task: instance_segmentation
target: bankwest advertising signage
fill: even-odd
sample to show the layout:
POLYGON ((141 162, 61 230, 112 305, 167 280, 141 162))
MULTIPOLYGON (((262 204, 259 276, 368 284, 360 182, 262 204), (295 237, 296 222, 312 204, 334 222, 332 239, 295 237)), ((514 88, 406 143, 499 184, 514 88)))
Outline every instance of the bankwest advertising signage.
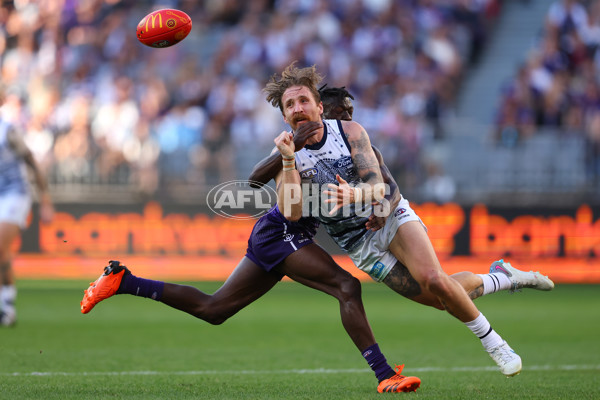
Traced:
MULTIPOLYGON (((144 257, 158 262, 161 258, 181 259, 180 265, 192 263, 198 276, 191 273, 190 278, 204 276, 201 272, 202 259, 214 261, 209 268, 219 268, 226 260, 227 266, 220 274, 213 271, 208 275, 214 278, 225 278, 245 253, 248 237, 255 222, 253 218, 225 218, 214 214, 207 208, 172 206, 150 203, 140 206, 106 206, 60 205, 53 222, 46 225, 39 223, 34 216, 21 242, 16 244, 20 249, 21 268, 25 270, 28 257, 60 258, 67 263, 75 257, 81 265, 85 259, 100 259, 144 257)), ((454 203, 442 204, 411 204, 427 226, 429 236, 446 271, 469 269, 485 272, 487 266, 496 259, 505 258, 524 269, 538 269, 553 276, 550 270, 564 281, 577 282, 600 282, 600 212, 584 204, 572 209, 489 209, 484 205, 464 207, 454 203)), ((319 241, 345 269, 353 269, 351 263, 322 232, 318 236, 319 241)), ((169 263, 172 272, 176 275, 176 263, 169 263)))

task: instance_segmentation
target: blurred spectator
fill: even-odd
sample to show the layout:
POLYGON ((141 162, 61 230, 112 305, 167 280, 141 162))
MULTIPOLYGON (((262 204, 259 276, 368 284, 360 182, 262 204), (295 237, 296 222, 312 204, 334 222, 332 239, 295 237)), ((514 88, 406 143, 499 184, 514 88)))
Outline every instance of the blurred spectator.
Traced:
POLYGON ((600 174, 600 84, 597 77, 600 70, 600 59, 598 55, 598 46, 600 42, 600 1, 596 0, 584 2, 577 0, 556 0, 551 4, 546 17, 545 29, 541 36, 537 50, 531 52, 525 66, 521 68, 507 89, 503 92, 496 122, 496 138, 499 144, 509 147, 517 146, 518 141, 528 137, 546 127, 555 128, 564 135, 581 135, 586 143, 586 166, 589 182, 593 185, 598 185, 600 174))
POLYGON ((586 167, 589 180, 596 188, 600 188, 600 110, 596 110, 589 118, 587 123, 586 150, 586 167))
POLYGON ((423 186, 423 197, 424 201, 432 201, 441 204, 449 202, 453 200, 456 192, 456 185, 452 177, 444 173, 442 167, 437 163, 433 161, 426 162, 427 177, 423 186))

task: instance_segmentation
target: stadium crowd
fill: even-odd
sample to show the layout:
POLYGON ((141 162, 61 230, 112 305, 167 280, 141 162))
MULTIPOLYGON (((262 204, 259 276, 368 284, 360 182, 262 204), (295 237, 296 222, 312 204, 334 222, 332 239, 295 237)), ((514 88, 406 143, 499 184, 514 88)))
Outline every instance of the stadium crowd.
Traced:
POLYGON ((600 82, 597 77, 600 70, 600 1, 564 0, 554 0, 551 5, 546 16, 545 25, 537 40, 539 44, 533 47, 525 62, 520 66, 513 79, 503 90, 496 119, 496 139, 501 146, 514 147, 523 139, 559 128, 558 132, 565 135, 579 135, 586 138, 586 168, 590 181, 600 183, 600 82))
MULTIPOLYGON (((355 117, 367 130, 402 187, 409 189, 423 183, 431 166, 424 166, 421 150, 425 143, 442 139, 445 133, 438 119, 451 108, 466 65, 476 60, 501 5, 501 0, 304 0, 203 1, 63 0, 17 0, 3 3, 0 9, 0 60, 5 99, 2 109, 5 116, 24 129, 27 142, 48 174, 51 183, 127 183, 146 196, 157 196, 172 184, 207 185, 236 178, 245 179, 238 173, 266 154, 276 134, 283 130, 279 114, 265 101, 261 90, 269 76, 296 60, 302 65, 317 65, 329 86, 344 86, 355 96, 355 117), (151 49, 137 42, 134 29, 143 16, 157 8, 178 8, 188 13, 193 21, 193 32, 180 44, 167 49, 151 49)), ((558 74, 562 59, 555 59, 558 74)), ((588 89, 587 96, 599 93, 588 89)))

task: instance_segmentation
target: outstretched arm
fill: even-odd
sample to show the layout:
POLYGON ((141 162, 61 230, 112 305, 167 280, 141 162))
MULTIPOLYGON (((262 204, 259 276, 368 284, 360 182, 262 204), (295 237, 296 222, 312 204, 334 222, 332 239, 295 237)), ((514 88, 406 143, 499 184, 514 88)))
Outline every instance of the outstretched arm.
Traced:
MULTIPOLYGON (((254 188, 259 188, 268 183, 271 179, 275 179, 277 175, 282 169, 282 157, 280 152, 276 152, 262 160, 255 166, 248 179, 249 181, 249 185, 254 188)), ((293 140, 296 152, 305 146, 308 139, 317 133, 318 129, 323 126, 321 122, 313 121, 301 125, 295 133, 293 140)))

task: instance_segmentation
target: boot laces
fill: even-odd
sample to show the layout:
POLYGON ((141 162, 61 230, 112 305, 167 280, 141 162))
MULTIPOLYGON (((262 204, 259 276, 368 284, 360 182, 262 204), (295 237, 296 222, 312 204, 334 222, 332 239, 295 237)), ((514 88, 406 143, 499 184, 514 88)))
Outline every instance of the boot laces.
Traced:
POLYGON ((510 347, 505 344, 504 344, 495 348, 492 352, 495 355, 503 362, 506 363, 510 362, 515 358, 515 354, 510 347))

